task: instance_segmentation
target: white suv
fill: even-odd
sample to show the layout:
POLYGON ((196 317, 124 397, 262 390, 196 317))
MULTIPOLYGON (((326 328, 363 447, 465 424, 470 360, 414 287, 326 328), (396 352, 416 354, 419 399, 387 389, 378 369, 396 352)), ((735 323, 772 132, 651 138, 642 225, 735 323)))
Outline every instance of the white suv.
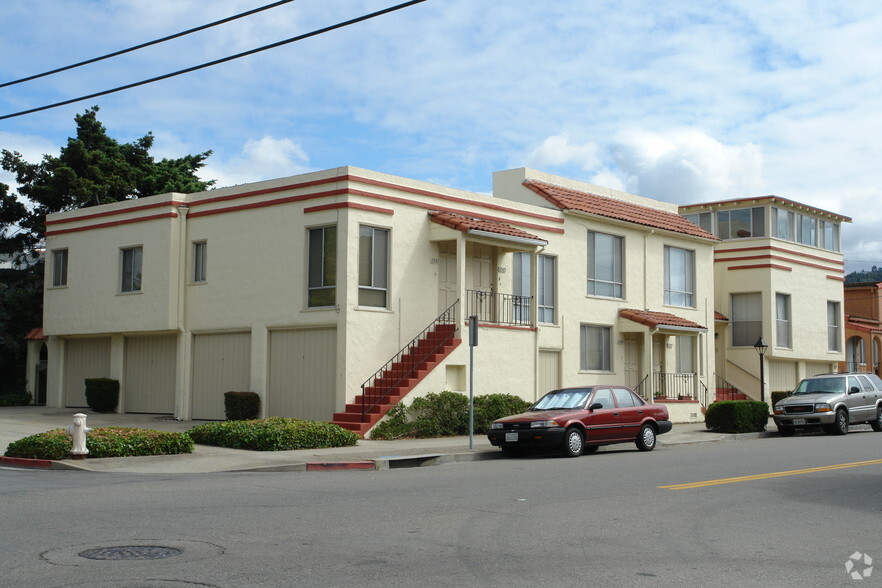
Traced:
POLYGON ((822 427, 827 434, 847 435, 850 424, 867 423, 877 432, 882 431, 882 380, 874 374, 860 374, 844 373, 818 375, 802 380, 793 392, 774 406, 774 419, 781 437, 791 437, 796 429, 822 427))

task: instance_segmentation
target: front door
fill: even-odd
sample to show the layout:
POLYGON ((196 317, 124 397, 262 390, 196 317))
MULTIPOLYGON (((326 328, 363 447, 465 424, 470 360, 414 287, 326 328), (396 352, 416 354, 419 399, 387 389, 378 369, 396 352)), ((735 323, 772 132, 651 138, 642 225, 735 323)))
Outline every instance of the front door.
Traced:
POLYGON ((625 336, 624 341, 624 350, 625 362, 624 366, 625 372, 625 384, 634 390, 640 383, 640 362, 639 341, 629 336, 625 336))
POLYGON ((438 298, 438 310, 439 314, 447 310, 457 299, 457 279, 456 246, 456 242, 440 242, 438 245, 439 249, 438 268, 439 295, 438 298))

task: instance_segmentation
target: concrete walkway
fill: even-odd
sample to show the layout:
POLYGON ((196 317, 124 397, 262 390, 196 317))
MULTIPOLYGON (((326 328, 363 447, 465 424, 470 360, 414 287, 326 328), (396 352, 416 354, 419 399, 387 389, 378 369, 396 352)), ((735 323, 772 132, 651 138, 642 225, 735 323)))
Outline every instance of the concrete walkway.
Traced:
MULTIPOLYGON (((501 450, 490 445, 485 435, 475 435, 470 449, 468 436, 431 439, 414 439, 390 441, 359 440, 355 447, 269 452, 261 452, 196 445, 193 453, 180 455, 50 461, 26 461, 0 458, 0 467, 40 467, 50 469, 73 469, 100 472, 159 473, 251 472, 260 471, 301 471, 339 469, 383 469, 502 458, 501 450)), ((169 416, 153 415, 96 413, 86 409, 61 409, 29 406, 25 407, 0 407, 0 446, 4 451, 9 443, 18 439, 72 424, 72 414, 82 412, 87 415, 87 426, 94 428, 110 426, 132 427, 165 431, 186 431, 203 421, 177 421, 169 416)), ((700 423, 675 424, 672 431, 658 437, 659 447, 684 444, 760 438, 772 434, 768 432, 735 435, 710 432, 700 423)), ((770 423, 768 430, 774 430, 774 425, 770 423)))

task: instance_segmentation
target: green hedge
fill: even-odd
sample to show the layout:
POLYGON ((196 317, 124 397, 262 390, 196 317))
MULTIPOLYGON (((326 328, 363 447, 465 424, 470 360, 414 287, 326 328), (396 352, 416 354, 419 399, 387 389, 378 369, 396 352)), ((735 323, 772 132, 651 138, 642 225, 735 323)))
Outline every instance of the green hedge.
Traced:
MULTIPOLYGON (((468 435, 469 400, 467 395, 448 391, 438 393, 431 393, 423 397, 415 399, 410 407, 402 402, 393 407, 387 414, 385 419, 373 428, 370 435, 372 439, 425 438, 462 435, 468 435)), ((474 397, 474 433, 485 434, 493 420, 525 411, 532 404, 516 396, 507 394, 491 394, 474 397)))
POLYGON ((225 410, 225 416, 228 421, 243 420, 256 420, 260 415, 260 409, 261 403, 260 396, 254 392, 243 392, 229 391, 224 394, 225 410))
POLYGON ((97 412, 109 412, 114 410, 118 404, 120 385, 118 380, 106 378, 85 378, 85 395, 88 406, 93 410, 97 412))
POLYGON ((772 391, 771 394, 771 402, 772 408, 781 400, 787 397, 791 393, 788 391, 772 391))
POLYGON ((758 432, 763 431, 768 422, 769 416, 769 407, 767 403, 750 400, 736 400, 732 401, 721 401, 712 403, 708 408, 705 415, 706 428, 717 432, 728 433, 735 433, 758 432))
POLYGON ((352 446, 356 444, 359 435, 331 423, 273 417, 261 420, 213 422, 195 426, 188 432, 195 443, 223 447, 261 451, 272 451, 352 446))
POLYGON ((23 406, 30 405, 32 400, 31 394, 22 390, 22 391, 5 394, 0 394, 0 407, 13 406, 23 406))
MULTIPOLYGON (((193 449, 193 442, 187 433, 180 433, 119 427, 96 428, 86 435, 86 446, 89 451, 88 458, 114 457, 125 457, 190 453, 193 449)), ((9 444, 4 455, 10 457, 57 460, 69 457, 73 442, 64 429, 56 429, 21 439, 9 444)))

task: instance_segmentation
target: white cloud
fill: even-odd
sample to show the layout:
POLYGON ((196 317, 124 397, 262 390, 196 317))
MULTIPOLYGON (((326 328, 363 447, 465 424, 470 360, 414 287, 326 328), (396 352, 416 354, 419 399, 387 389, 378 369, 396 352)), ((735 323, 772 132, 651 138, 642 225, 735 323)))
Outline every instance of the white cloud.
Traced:
POLYGON ((572 143, 568 134, 565 133, 548 137, 527 156, 527 166, 537 168, 558 167, 569 164, 574 164, 585 170, 595 169, 600 163, 597 146, 591 142, 581 145, 572 143))
POLYGON ((763 186, 763 157, 759 146, 749 143, 738 146, 725 144, 703 133, 693 130, 680 130, 662 134, 641 130, 630 130, 619 133, 609 147, 610 155, 616 167, 610 172, 619 177, 630 192, 666 201, 682 204, 711 200, 758 195, 763 186))
POLYGON ((246 142, 239 153, 226 160, 210 158, 201 176, 207 179, 217 179, 215 187, 221 187, 299 174, 311 170, 308 166, 309 158, 301 146, 288 138, 276 138, 266 135, 260 139, 251 139, 246 142))

